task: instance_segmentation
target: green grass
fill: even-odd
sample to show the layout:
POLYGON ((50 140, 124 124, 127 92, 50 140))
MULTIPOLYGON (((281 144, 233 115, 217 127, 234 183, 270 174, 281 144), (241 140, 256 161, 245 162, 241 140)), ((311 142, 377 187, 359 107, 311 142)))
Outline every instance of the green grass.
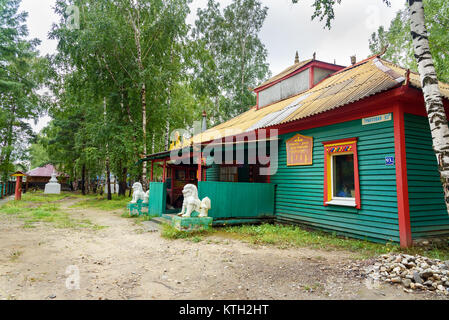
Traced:
POLYGON ((183 232, 176 229, 169 224, 168 223, 164 223, 162 227, 161 237, 172 240, 181 239, 187 239, 193 242, 200 242, 202 241, 204 236, 209 236, 215 233, 214 229, 208 230, 199 231, 191 232, 183 232))
POLYGON ((424 248, 420 247, 414 247, 407 249, 402 249, 398 244, 390 242, 384 244, 338 236, 335 234, 312 230, 307 230, 298 226, 272 225, 273 224, 252 225, 234 226, 206 231, 189 233, 179 231, 168 224, 163 224, 161 236, 167 239, 185 239, 195 242, 200 242, 206 237, 214 235, 219 237, 230 238, 258 245, 262 245, 275 246, 283 249, 287 248, 304 247, 329 251, 339 250, 352 252, 355 259, 365 259, 392 252, 397 253, 417 254, 436 259, 445 260, 449 260, 449 246, 424 248))
POLYGON ((273 245, 281 248, 296 247, 307 247, 324 250, 344 250, 353 252, 355 258, 369 258, 375 256, 392 252, 414 254, 418 254, 433 258, 444 260, 449 259, 449 249, 447 246, 443 247, 433 247, 429 248, 415 247, 408 249, 403 249, 398 245, 390 242, 385 244, 375 243, 368 241, 347 238, 338 236, 334 234, 317 231, 309 231, 297 226, 289 226, 264 224, 255 226, 251 225, 228 227, 221 230, 224 235, 252 243, 262 245, 273 245))
POLYGON ((94 230, 98 230, 105 227, 94 224, 89 220, 86 219, 82 220, 72 218, 68 213, 61 210, 60 204, 55 202, 71 196, 71 194, 52 195, 50 196, 37 193, 29 193, 27 197, 23 197, 21 201, 10 201, 0 207, 0 214, 4 214, 9 216, 13 216, 24 221, 24 228, 35 228, 37 223, 43 223, 50 224, 57 228, 89 228, 94 230))
POLYGON ((99 209, 105 211, 114 211, 120 209, 126 209, 126 205, 131 201, 132 198, 115 195, 112 196, 112 200, 107 200, 107 195, 100 196, 98 195, 93 195, 86 199, 85 199, 71 206, 73 208, 90 208, 99 209))
POLYGON ((48 202, 53 202, 62 200, 69 197, 75 197, 78 195, 71 193, 65 192, 61 192, 61 194, 45 194, 41 191, 36 191, 38 192, 28 192, 22 195, 22 201, 27 202, 39 202, 43 203, 48 202))
POLYGON ((127 211, 122 214, 121 215, 122 218, 131 219, 133 220, 136 225, 142 225, 142 222, 149 221, 154 218, 159 217, 159 215, 146 215, 136 216, 138 215, 130 216, 128 212, 129 211, 127 211))
POLYGON ((23 253, 23 252, 18 250, 14 250, 10 252, 9 256, 9 260, 13 262, 17 260, 23 253))

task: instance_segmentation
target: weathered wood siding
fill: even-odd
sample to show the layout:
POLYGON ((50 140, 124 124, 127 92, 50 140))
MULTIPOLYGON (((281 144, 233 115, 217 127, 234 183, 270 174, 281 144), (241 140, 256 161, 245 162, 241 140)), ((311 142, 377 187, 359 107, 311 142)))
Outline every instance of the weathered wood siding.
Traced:
POLYGON ((352 237, 366 239, 378 242, 394 241, 399 243, 399 232, 397 206, 396 181, 395 166, 385 166, 385 156, 395 156, 393 121, 384 122, 362 126, 362 119, 349 122, 287 134, 280 137, 279 167, 276 175, 272 177, 271 182, 277 185, 275 214, 278 221, 288 223, 296 223, 352 237), (361 200, 361 209, 339 206, 323 206, 324 170, 324 149, 322 142, 353 137, 359 137, 358 148, 361 200), (313 165, 286 167, 286 141, 297 133, 314 137, 313 165))
POLYGON ((303 71, 270 87, 264 90, 259 92, 259 107, 263 107, 276 102, 280 101, 289 97, 293 95, 298 94, 303 91, 309 89, 309 68, 303 71))
POLYGON ((445 235, 449 235, 449 218, 444 199, 443 189, 440 181, 436 159, 433 151, 431 134, 427 118, 409 114, 405 114, 405 124, 406 146, 409 198, 412 239, 445 235))
POLYGON ((315 67, 314 70, 314 84, 316 84, 318 83, 327 77, 331 74, 335 73, 335 71, 328 70, 315 67))

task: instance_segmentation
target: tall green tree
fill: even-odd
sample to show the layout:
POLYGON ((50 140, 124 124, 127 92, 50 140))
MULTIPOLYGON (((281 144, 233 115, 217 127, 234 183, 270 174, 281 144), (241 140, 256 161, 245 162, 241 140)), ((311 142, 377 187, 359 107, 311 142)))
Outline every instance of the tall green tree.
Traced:
POLYGON ((267 50, 258 36, 267 15, 268 8, 263 6, 259 0, 235 0, 228 6, 221 10, 219 2, 213 0, 209 0, 206 9, 198 9, 198 16, 192 34, 199 48, 203 50, 199 65, 196 70, 197 74, 197 83, 209 92, 215 103, 214 117, 216 122, 221 122, 237 115, 247 110, 248 106, 252 106, 257 102, 252 89, 269 76, 269 66, 267 62, 267 50))
MULTIPOLYGON (((77 169, 78 174, 96 155, 103 156, 102 167, 108 172, 108 167, 119 176, 121 185, 126 184, 126 177, 128 173, 141 180, 144 186, 147 180, 146 162, 141 166, 140 173, 134 171, 136 161, 150 150, 163 147, 166 134, 165 129, 170 125, 176 126, 179 122, 173 121, 170 115, 184 112, 192 106, 179 103, 178 87, 187 87, 185 73, 185 43, 188 30, 185 20, 189 11, 188 0, 143 0, 139 1, 121 0, 111 1, 103 0, 95 1, 91 0, 67 1, 57 1, 56 11, 62 20, 52 28, 51 37, 58 40, 58 53, 53 59, 56 76, 54 91, 58 101, 54 112, 54 118, 64 123, 69 115, 75 110, 84 116, 76 115, 83 125, 74 127, 80 132, 80 141, 82 137, 90 137, 84 143, 68 141, 77 151, 75 156, 84 167, 77 169), (68 18, 66 11, 68 5, 77 5, 80 9, 80 29, 69 28, 66 23, 68 18), (90 154, 89 159, 84 156, 90 154), (62 107, 65 111, 59 112, 62 107)), ((58 141, 59 131, 55 129, 53 138, 58 141)), ((187 113, 184 118, 190 119, 191 115, 187 113)))
POLYGON ((40 57, 36 47, 40 42, 36 39, 28 40, 28 30, 26 24, 27 13, 19 12, 20 0, 0 0, 0 170, 3 180, 14 168, 14 162, 24 160, 27 147, 27 141, 33 137, 33 133, 27 120, 37 119, 46 107, 46 98, 38 93, 46 79, 48 65, 46 59, 40 57))
MULTIPOLYGON (((374 32, 369 40, 369 46, 372 54, 380 52, 387 47, 387 49, 383 57, 388 60, 417 72, 418 66, 414 54, 413 40, 411 35, 410 26, 410 15, 407 5, 404 9, 399 11, 391 22, 388 30, 381 26, 375 34, 374 32)), ((442 0, 425 0, 424 3, 425 14, 429 33, 429 44, 434 60, 438 78, 441 81, 449 83, 449 35, 447 31, 449 24, 449 2, 442 0)))

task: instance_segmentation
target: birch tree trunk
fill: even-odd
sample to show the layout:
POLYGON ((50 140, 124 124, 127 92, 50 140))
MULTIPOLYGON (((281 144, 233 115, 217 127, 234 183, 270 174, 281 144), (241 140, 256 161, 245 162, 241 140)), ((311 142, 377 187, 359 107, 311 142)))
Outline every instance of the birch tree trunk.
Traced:
POLYGON ((82 192, 82 195, 86 195, 86 189, 85 180, 86 172, 86 168, 85 164, 83 164, 82 169, 82 180, 81 184, 82 184, 81 188, 82 192))
MULTIPOLYGON (((143 76, 144 68, 142 54, 141 31, 140 8, 136 7, 135 10, 136 17, 134 18, 130 12, 130 20, 132 27, 134 31, 134 38, 137 51, 137 63, 140 74, 141 82, 140 86, 141 90, 142 123, 143 149, 143 155, 146 156, 147 154, 147 114, 146 110, 147 106, 146 101, 146 85, 144 75, 143 76)), ((145 191, 146 190, 147 184, 147 163, 145 160, 142 164, 142 174, 141 183, 145 191)))
MULTIPOLYGON (((164 145, 165 145, 165 151, 168 151, 169 147, 170 139, 170 123, 169 119, 171 104, 171 97, 172 83, 171 76, 168 85, 168 89, 167 108, 167 112, 166 129, 164 145)), ((174 49, 172 44, 170 54, 170 61, 172 65, 173 63, 173 59, 174 49)))
MULTIPOLYGON (((110 163, 109 150, 108 143, 106 143, 106 171, 107 177, 106 175, 107 191, 107 198, 108 200, 112 200, 111 186, 110 177, 110 163)), ((104 98, 104 122, 105 128, 106 130, 107 118, 107 111, 106 98, 104 98)))
POLYGON ((423 0, 408 0, 411 22, 411 33, 413 40, 414 49, 422 85, 426 108, 432 136, 433 146, 436 156, 441 179, 445 195, 445 201, 449 213, 449 129, 442 98, 439 88, 437 76, 429 45, 428 34, 425 23, 423 0))

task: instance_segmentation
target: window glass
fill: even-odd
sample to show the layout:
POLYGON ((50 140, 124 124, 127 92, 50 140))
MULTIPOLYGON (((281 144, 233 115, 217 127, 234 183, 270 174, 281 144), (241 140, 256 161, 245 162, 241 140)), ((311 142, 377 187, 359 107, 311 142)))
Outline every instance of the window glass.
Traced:
POLYGON ((220 181, 223 182, 238 182, 237 167, 221 167, 220 170, 220 181))
POLYGON ((176 180, 183 181, 185 181, 185 173, 184 169, 179 169, 181 170, 176 170, 176 180))
POLYGON ((333 173, 333 196, 343 198, 355 198, 354 173, 354 154, 348 154, 346 155, 336 155, 332 157, 333 173))

